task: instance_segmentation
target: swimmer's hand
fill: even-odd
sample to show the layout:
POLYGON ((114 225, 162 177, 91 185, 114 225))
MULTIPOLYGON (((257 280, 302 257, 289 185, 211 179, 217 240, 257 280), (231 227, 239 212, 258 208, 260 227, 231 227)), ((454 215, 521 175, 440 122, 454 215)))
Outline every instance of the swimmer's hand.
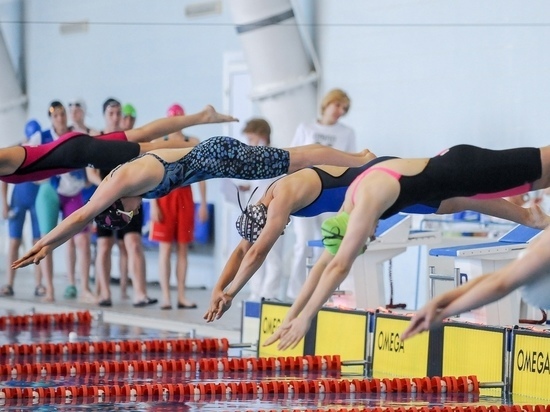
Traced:
POLYGON ((12 263, 11 268, 14 269, 25 267, 33 263, 37 264, 49 254, 53 249, 52 245, 42 246, 37 242, 24 256, 17 260, 12 263))
POLYGON ((442 322, 443 318, 441 315, 442 310, 441 303, 438 299, 434 299, 430 301, 413 316, 407 328, 401 335, 402 340, 410 339, 412 337, 423 332, 428 331, 442 322))
POLYGON ((299 317, 281 325, 264 343, 263 346, 269 346, 279 340, 277 350, 285 350, 289 348, 295 348, 298 344, 305 336, 310 326, 310 322, 304 317, 299 317))
POLYGON ((208 323, 212 322, 221 318, 223 315, 231 306, 233 298, 222 291, 213 291, 211 299, 210 306, 208 310, 203 317, 206 321, 208 323))

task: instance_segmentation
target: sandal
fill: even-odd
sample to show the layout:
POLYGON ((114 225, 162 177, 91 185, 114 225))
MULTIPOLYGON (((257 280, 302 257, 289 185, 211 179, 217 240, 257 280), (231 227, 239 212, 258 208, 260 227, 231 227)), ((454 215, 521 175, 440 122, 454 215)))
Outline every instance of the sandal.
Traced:
POLYGON ((194 309, 198 307, 197 304, 193 303, 189 305, 181 304, 183 303, 178 303, 177 307, 179 308, 177 309, 194 309))
POLYGON ((101 307, 110 307, 112 306, 112 302, 111 299, 103 299, 98 302, 98 305, 101 307))
POLYGON ((35 289, 34 294, 36 297, 40 297, 45 296, 46 292, 46 288, 43 285, 39 284, 40 285, 37 285, 35 289))
POLYGON ((10 285, 5 285, 0 288, 0 296, 5 297, 9 297, 14 296, 14 294, 13 287, 10 285))
POLYGON ((145 297, 145 299, 141 301, 139 301, 133 304, 134 307, 145 307, 149 305, 156 304, 158 301, 158 299, 154 298, 145 297))
POLYGON ((77 290, 75 286, 73 285, 69 285, 65 290, 64 294, 64 298, 69 299, 75 299, 77 296, 77 290))

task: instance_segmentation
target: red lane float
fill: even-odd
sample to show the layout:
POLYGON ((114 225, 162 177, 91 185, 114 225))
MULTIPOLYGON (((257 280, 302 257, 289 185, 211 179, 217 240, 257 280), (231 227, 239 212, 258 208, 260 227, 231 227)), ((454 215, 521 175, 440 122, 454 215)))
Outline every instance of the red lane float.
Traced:
POLYGON ((45 343, 23 344, 9 344, 0 346, 0 355, 34 355, 38 354, 45 355, 74 354, 105 354, 128 353, 169 353, 173 352, 180 353, 207 353, 212 352, 223 353, 228 351, 230 345, 227 339, 176 339, 172 340, 137 340, 115 341, 81 342, 45 343))
MULTIPOLYGON (((342 364, 338 355, 317 356, 277 358, 202 358, 198 360, 188 359, 181 359, 118 361, 76 361, 52 363, 17 363, 0 365, 0 376, 10 376, 14 379, 18 376, 51 374, 56 375, 69 375, 73 376, 77 374, 129 372, 165 371, 204 372, 264 372, 339 371, 342 364)), ((80 345, 75 349, 86 351, 90 349, 86 345, 80 345)))
MULTIPOLYGON (((18 387, 14 388, 0 388, 0 399, 44 399, 89 396, 100 398, 116 396, 168 395, 173 396, 190 395, 194 396, 228 394, 236 395, 279 394, 288 394, 351 393, 385 393, 409 390, 413 391, 414 385, 407 385, 404 378, 385 379, 344 379, 324 378, 319 380, 298 379, 279 381, 274 380, 260 383, 256 382, 244 381, 226 383, 222 382, 214 382, 194 384, 190 383, 181 385, 159 384, 106 385, 92 386, 94 385, 47 388, 18 387)), ((436 378, 415 378, 417 392, 425 392, 438 393, 438 387, 431 384, 431 380, 436 378)), ((479 393, 479 388, 476 384, 476 380, 466 376, 469 385, 455 388, 468 393, 479 393)), ((51 366, 42 365, 34 368, 41 373, 49 374, 52 370, 51 366)), ((94 361, 93 369, 98 370, 107 364, 94 361)), ((156 366, 149 362, 147 371, 156 371, 156 366)), ((540 408, 526 412, 544 412, 540 408)), ((158 366, 163 363, 156 361, 158 366)))
POLYGON ((61 325, 69 325, 76 324, 87 325, 92 323, 92 316, 90 312, 86 311, 82 311, 80 312, 74 312, 50 314, 41 314, 39 313, 23 315, 18 315, 0 316, 0 328, 11 327, 38 326, 61 325))

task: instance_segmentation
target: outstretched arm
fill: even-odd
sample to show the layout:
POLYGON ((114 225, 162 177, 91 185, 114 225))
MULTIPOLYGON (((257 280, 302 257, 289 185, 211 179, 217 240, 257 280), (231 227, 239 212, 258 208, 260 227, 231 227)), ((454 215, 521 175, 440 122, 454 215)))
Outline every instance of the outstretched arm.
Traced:
MULTIPOLYGON (((12 263, 12 267, 15 269, 29 265, 32 263, 38 264, 46 255, 81 231, 92 219, 116 201, 141 185, 144 180, 142 173, 147 173, 142 170, 137 171, 132 167, 132 163, 127 163, 119 168, 114 176, 103 180, 89 202, 66 218, 57 226, 34 245, 31 250, 18 260, 12 263)), ((138 169, 142 169, 138 165, 138 169)))
MULTIPOLYGON (((351 193, 349 188, 342 210, 351 210, 349 220, 344 236, 336 254, 332 260, 328 262, 313 293, 298 316, 289 322, 286 329, 281 331, 278 349, 294 348, 305 335, 313 318, 338 286, 347 276, 356 257, 364 250, 364 246, 374 234, 380 216, 395 200, 399 192, 399 185, 397 181, 384 173, 379 173, 364 178, 357 189, 356 193, 355 206, 351 204, 351 193)), ((324 260, 322 264, 328 261, 324 260)))
POLYGON ((251 246, 249 242, 243 239, 242 239, 231 254, 223 269, 221 274, 218 280, 214 286, 211 295, 211 299, 209 308, 202 318, 208 322, 212 322, 217 319, 218 319, 230 308, 231 300, 226 297, 224 291, 227 286, 232 282, 235 277, 244 257, 251 246))
POLYGON ((125 132, 128 140, 135 142, 147 142, 162 137, 191 126, 203 124, 231 122, 238 121, 237 119, 231 116, 218 113, 212 106, 208 105, 201 111, 195 114, 180 116, 176 116, 155 120, 139 128, 129 130, 125 132))
POLYGON ((467 282, 461 286, 438 296, 431 300, 426 305, 416 312, 409 325, 401 337, 404 339, 409 338, 423 331, 428 330, 440 322, 437 318, 446 307, 461 296, 477 285, 485 280, 487 275, 484 275, 467 282))
POLYGON ((278 329, 264 342, 263 346, 268 346, 279 340, 288 330, 291 326, 291 322, 298 317, 303 308, 307 305, 319 282, 323 273, 333 257, 325 250, 314 265, 307 277, 296 299, 287 313, 278 329))
POLYGON ((38 241, 24 256, 12 263, 12 268, 16 269, 30 265, 32 263, 37 264, 56 248, 64 243, 78 233, 90 222, 94 214, 89 212, 88 204, 73 213, 60 224, 45 236, 38 241))
POLYGON ((328 263, 326 259, 321 262, 320 265, 326 265, 317 285, 298 316, 286 324, 286 329, 281 330, 278 348, 280 350, 284 350, 288 348, 294 348, 305 335, 310 325, 313 318, 348 274, 355 259, 363 248, 369 238, 374 232, 375 225, 371 228, 365 224, 366 219, 359 213, 355 214, 351 213, 349 222, 346 233, 337 253, 328 263))
POLYGON ((92 202, 92 200, 66 218, 50 232, 39 240, 24 256, 12 263, 12 268, 16 269, 30 265, 32 263, 37 264, 56 248, 58 247, 80 232, 94 217, 116 200, 112 197, 111 203, 103 202, 92 202), (103 209, 99 208, 101 204, 103 209))
POLYGON ((496 272, 484 275, 456 289, 450 291, 432 300, 416 313, 402 336, 403 340, 409 338, 421 332, 426 331, 441 323, 443 319, 484 305, 500 299, 520 286, 541 276, 548 276, 548 270, 550 266, 550 254, 548 250, 550 246, 550 230, 547 230, 528 247, 525 254, 496 272))
POLYGON ((290 212, 286 209, 286 205, 282 207, 273 201, 268 208, 267 221, 254 245, 244 240, 239 245, 241 251, 246 248, 245 244, 248 244, 248 250, 243 254, 232 255, 230 261, 233 271, 236 267, 235 263, 240 255, 241 256, 236 273, 234 273, 231 280, 227 277, 224 282, 227 289, 220 297, 219 291, 216 299, 220 299, 216 308, 214 299, 211 303, 211 308, 204 318, 210 321, 220 318, 223 314, 231 305, 232 300, 262 265, 273 246, 284 230, 288 221, 290 212))
POLYGON ((539 229, 545 229, 550 223, 550 217, 542 209, 539 205, 535 205, 529 208, 524 208, 504 199, 476 199, 465 197, 456 197, 442 201, 436 213, 441 214, 447 214, 467 210, 472 210, 484 214, 508 220, 531 227, 539 229))

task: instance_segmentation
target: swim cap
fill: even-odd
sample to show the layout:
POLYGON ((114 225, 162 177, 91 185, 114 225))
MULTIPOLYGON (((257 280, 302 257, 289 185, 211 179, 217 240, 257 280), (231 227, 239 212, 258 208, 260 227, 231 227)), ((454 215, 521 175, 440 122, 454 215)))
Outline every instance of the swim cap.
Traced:
POLYGON ((79 98, 77 98, 70 101, 69 100, 68 106, 71 107, 80 107, 85 114, 87 108, 84 100, 79 98))
POLYGON ((322 239, 324 247, 331 255, 336 255, 346 231, 349 219, 349 214, 345 212, 342 212, 337 215, 328 219, 324 220, 321 227, 322 239))
POLYGON ((130 117, 135 118, 137 117, 136 110, 131 104, 127 103, 122 108, 122 113, 123 117, 130 117))
POLYGON ((176 103, 175 103, 168 108, 167 112, 167 116, 170 117, 176 116, 180 116, 185 114, 185 112, 182 106, 176 103))
POLYGON ((118 199, 108 208, 102 212, 94 219, 98 226, 100 226, 106 229, 115 230, 119 230, 123 228, 129 224, 133 216, 133 211, 129 212, 125 212, 121 199, 118 199))
POLYGON ((112 98, 108 98, 108 99, 104 101, 102 108, 103 108, 103 113, 105 113, 108 107, 119 107, 121 106, 120 102, 116 99, 112 98))
MULTIPOLYGON (((321 227, 322 239, 325 249, 332 255, 336 255, 347 230, 349 218, 349 214, 346 212, 342 212, 337 215, 324 221, 321 227)), ((376 237, 373 236, 368 239, 366 244, 360 250, 358 255, 364 253, 367 249, 368 244, 376 237)))
POLYGON ((260 204, 250 205, 246 207, 246 208, 239 217, 236 222, 236 227, 239 234, 242 238, 252 243, 254 243, 258 238, 267 221, 267 207, 261 203, 260 204))
POLYGON ((27 138, 28 139, 37 132, 41 132, 41 126, 36 120, 32 119, 26 123, 25 128, 25 134, 27 138))

